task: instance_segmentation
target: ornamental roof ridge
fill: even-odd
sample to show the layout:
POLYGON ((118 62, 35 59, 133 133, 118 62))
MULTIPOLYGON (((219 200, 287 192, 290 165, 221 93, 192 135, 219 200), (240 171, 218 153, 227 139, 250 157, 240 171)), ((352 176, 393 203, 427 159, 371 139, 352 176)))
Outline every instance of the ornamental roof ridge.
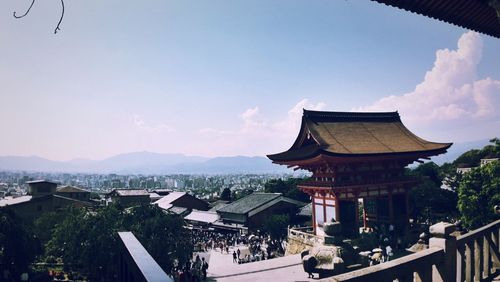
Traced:
POLYGON ((400 116, 398 111, 388 112, 351 112, 329 111, 319 111, 309 110, 303 109, 303 117, 307 119, 309 118, 332 119, 336 121, 349 120, 369 120, 378 121, 380 118, 387 122, 387 119, 398 121, 400 121, 400 116))

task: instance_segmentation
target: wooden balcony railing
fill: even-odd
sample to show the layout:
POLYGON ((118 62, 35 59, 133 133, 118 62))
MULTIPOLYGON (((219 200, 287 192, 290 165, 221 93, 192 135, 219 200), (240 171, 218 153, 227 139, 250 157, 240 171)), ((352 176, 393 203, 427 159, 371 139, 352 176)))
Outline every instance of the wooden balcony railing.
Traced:
POLYGON ((119 276, 119 281, 124 282, 169 282, 174 280, 166 274, 163 270, 131 232, 118 232, 121 242, 121 248, 119 265, 120 269, 119 276))

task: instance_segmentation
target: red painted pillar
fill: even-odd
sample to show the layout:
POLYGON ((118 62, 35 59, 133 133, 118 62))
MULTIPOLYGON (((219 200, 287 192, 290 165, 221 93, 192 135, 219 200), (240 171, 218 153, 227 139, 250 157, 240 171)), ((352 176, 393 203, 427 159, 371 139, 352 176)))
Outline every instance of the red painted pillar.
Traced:
POLYGON ((316 230, 316 222, 315 205, 315 200, 314 193, 311 197, 312 201, 312 218, 313 232, 316 236, 317 235, 316 230))

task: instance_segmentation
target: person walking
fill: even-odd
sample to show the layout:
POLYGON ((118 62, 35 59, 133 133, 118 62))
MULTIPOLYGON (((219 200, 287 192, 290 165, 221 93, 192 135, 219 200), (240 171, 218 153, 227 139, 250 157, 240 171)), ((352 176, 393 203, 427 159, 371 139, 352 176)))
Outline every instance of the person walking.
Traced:
POLYGON ((207 260, 206 262, 204 256, 202 259, 202 272, 203 280, 206 280, 207 274, 207 270, 209 266, 207 260))
POLYGON ((237 261, 237 254, 234 250, 232 255, 233 257, 233 263, 236 263, 237 261))

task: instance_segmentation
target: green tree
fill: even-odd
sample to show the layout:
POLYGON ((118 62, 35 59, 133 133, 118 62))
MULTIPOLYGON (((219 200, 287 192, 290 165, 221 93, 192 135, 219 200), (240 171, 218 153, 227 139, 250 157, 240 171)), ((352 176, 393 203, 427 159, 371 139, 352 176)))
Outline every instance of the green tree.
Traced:
POLYGON ((453 221, 458 217, 457 202, 457 194, 453 191, 442 189, 443 176, 440 172, 440 167, 433 162, 429 162, 420 165, 407 173, 414 177, 415 177, 419 180, 419 184, 410 192, 410 203, 413 217, 419 222, 432 223, 440 221, 453 221))
POLYGON ((0 209, 0 272, 3 277, 5 271, 9 273, 7 281, 14 281, 18 280, 21 273, 28 271, 30 265, 34 260, 40 250, 38 241, 32 232, 11 210, 4 208, 0 209))
POLYGON ((494 206, 500 204, 500 161, 496 161, 474 169, 470 172, 464 175, 458 190, 458 207, 464 227, 470 229, 474 229, 498 219, 499 217, 493 210, 494 206))
POLYGON ((193 250, 190 235, 183 225, 183 221, 181 217, 174 215, 166 215, 158 206, 147 205, 126 209, 114 205, 101 208, 93 212, 88 212, 82 209, 68 209, 68 214, 63 221, 55 226, 50 240, 47 244, 47 250, 46 255, 62 258, 66 268, 84 273, 92 280, 111 281, 116 279, 117 273, 116 262, 120 251, 118 233, 120 231, 132 231, 152 256, 167 273, 172 269, 174 259, 178 259, 181 263, 191 256, 193 250))
POLYGON ((230 188, 226 188, 228 187, 224 188, 221 194, 220 199, 226 201, 231 201, 231 192, 230 188))
POLYGON ((443 189, 438 186, 432 181, 428 179, 423 179, 418 186, 411 190, 410 195, 410 204, 412 212, 412 216, 419 222, 432 224, 441 221, 454 221, 458 217, 457 202, 457 194, 452 191, 443 189))
POLYGON ((287 233, 287 229, 290 224, 290 217, 287 215, 273 215, 270 217, 264 222, 263 227, 264 231, 266 232, 270 235, 272 239, 282 239, 286 237, 287 233))
POLYGON ((41 215, 41 216, 34 220, 33 231, 37 236, 40 241, 41 246, 44 247, 48 242, 51 239, 53 230, 57 224, 61 223, 68 216, 68 212, 66 209, 62 209, 55 212, 48 212, 41 215))
POLYGON ((305 180, 300 178, 290 178, 284 181, 280 179, 272 179, 265 183, 265 192, 272 193, 281 193, 283 196, 303 202, 310 202, 309 196, 300 190, 299 190, 297 186, 300 182, 305 180))

